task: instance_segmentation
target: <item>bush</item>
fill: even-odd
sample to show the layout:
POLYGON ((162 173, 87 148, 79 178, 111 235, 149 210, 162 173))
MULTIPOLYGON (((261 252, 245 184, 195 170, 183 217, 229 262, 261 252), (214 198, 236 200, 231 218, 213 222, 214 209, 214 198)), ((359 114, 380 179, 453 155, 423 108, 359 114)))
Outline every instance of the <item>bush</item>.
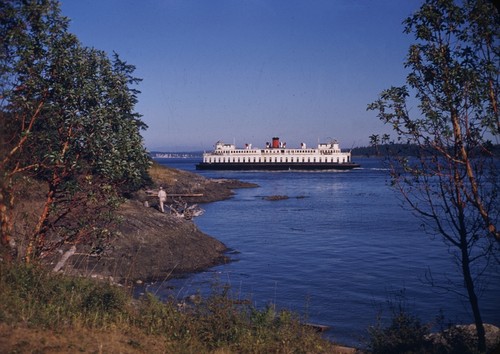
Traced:
POLYGON ((376 325, 368 328, 368 333, 369 337, 367 345, 368 349, 375 354, 380 353, 394 354, 407 353, 428 353, 431 341, 427 339, 430 331, 430 326, 422 324, 419 318, 411 314, 407 309, 407 301, 404 289, 394 295, 394 298, 388 300, 388 306, 391 311, 392 315, 389 326, 384 326, 379 318, 376 325))
MULTIPOLYGON (((400 301, 398 306, 391 305, 393 311, 390 325, 384 327, 379 320, 377 325, 368 328, 369 339, 367 345, 368 349, 374 354, 381 353, 395 354, 406 353, 417 353, 458 354, 478 354, 477 345, 477 337, 474 331, 467 326, 453 325, 452 323, 444 324, 444 317, 442 313, 438 316, 436 321, 440 328, 438 332, 430 334, 430 325, 423 325, 418 317, 408 313, 400 301)), ((495 352, 491 348, 489 352, 495 352)))
POLYGON ((383 328, 380 324, 369 328, 368 332, 370 337, 369 348, 374 354, 379 353, 395 354, 404 353, 424 353, 428 352, 429 342, 426 337, 429 333, 429 328, 421 323, 418 318, 402 311, 394 315, 389 326, 383 328))
POLYGON ((106 287, 102 286, 91 289, 88 294, 87 293, 83 299, 82 304, 83 309, 88 312, 92 312, 113 313, 122 309, 123 309, 126 304, 126 300, 125 295, 121 290, 114 287, 106 287))
POLYGON ((433 342, 434 352, 442 354, 479 354, 477 347, 477 338, 476 334, 472 332, 464 326, 449 324, 447 329, 443 329, 438 333, 432 334, 433 342))

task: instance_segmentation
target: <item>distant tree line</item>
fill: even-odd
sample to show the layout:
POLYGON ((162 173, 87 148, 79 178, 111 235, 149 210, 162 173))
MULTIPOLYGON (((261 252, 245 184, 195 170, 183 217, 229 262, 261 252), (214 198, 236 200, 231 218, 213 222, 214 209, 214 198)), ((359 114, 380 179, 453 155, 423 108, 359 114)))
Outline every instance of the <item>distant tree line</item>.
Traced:
MULTIPOLYGON (((361 147, 356 147, 351 150, 352 156, 371 157, 381 157, 385 158, 389 156, 396 156, 407 157, 411 156, 415 157, 420 156, 425 153, 427 156, 432 155, 432 149, 430 149, 426 152, 422 151, 417 145, 412 144, 392 143, 387 144, 373 145, 361 147)), ((490 154, 496 158, 500 158, 500 144, 491 144, 488 148, 487 152, 483 151, 484 154, 490 154)), ((477 154, 481 154, 480 150, 477 154)))
POLYGON ((382 145, 374 145, 362 147, 356 147, 351 150, 352 156, 379 157, 388 155, 396 155, 398 154, 404 156, 414 156, 418 153, 416 147, 409 144, 384 144, 382 145))
POLYGON ((109 225, 113 223, 113 212, 122 197, 148 183, 150 159, 144 147, 140 131, 147 128, 135 108, 139 91, 134 88, 141 80, 133 76, 135 68, 124 61, 115 53, 110 57, 103 51, 83 46, 75 36, 68 32, 68 19, 61 15, 59 3, 55 0, 8 0, 0 2, 0 122, 2 131, 0 143, 0 214, 2 258, 17 257, 29 263, 61 248, 86 243, 99 247, 99 243, 110 235, 109 225), (43 205, 37 212, 35 226, 21 234, 13 227, 26 221, 15 211, 19 198, 32 198, 29 188, 37 188, 41 184, 46 189, 43 205), (28 180, 37 181, 30 187, 28 180))

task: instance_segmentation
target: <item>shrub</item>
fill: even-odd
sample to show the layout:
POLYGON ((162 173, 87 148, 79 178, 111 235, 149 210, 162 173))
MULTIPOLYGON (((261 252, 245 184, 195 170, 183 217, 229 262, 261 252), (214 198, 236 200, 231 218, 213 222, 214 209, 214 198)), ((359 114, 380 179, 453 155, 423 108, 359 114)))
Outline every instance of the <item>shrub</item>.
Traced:
POLYGON ((429 334, 429 328, 421 323, 418 318, 403 311, 394 314, 390 326, 383 327, 379 324, 368 329, 370 340, 368 347, 374 354, 379 353, 395 354, 404 353, 423 353, 427 352, 429 344, 425 337, 429 334))
POLYGON ((107 313, 112 313, 121 309, 125 306, 126 300, 123 292, 115 287, 103 286, 91 289, 88 294, 86 294, 82 302, 82 306, 85 311, 91 312, 93 311, 107 313))
POLYGON ((376 325, 368 328, 368 333, 369 337, 367 345, 368 349, 375 354, 380 353, 394 354, 407 353, 428 353, 430 346, 430 340, 427 339, 430 331, 430 326, 422 324, 419 318, 408 311, 405 289, 403 289, 392 296, 394 297, 388 300, 388 306, 392 314, 389 325, 384 326, 379 318, 376 325))

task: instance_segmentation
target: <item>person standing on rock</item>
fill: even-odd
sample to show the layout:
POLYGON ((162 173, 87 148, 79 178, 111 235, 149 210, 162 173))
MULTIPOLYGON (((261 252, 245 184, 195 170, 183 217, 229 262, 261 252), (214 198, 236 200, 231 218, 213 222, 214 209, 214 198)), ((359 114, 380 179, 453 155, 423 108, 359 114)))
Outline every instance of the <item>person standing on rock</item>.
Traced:
POLYGON ((161 212, 164 213, 164 203, 165 203, 167 198, 167 194, 165 191, 162 186, 160 186, 158 194, 159 201, 160 207, 161 212))

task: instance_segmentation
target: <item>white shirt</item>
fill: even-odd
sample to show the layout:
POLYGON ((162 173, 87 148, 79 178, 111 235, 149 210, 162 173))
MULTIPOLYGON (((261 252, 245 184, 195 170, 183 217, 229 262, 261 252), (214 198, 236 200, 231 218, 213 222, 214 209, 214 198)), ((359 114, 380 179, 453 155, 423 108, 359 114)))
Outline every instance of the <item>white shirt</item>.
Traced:
POLYGON ((158 193, 158 197, 160 200, 161 201, 166 201, 167 194, 166 194, 165 190, 161 189, 158 193))

